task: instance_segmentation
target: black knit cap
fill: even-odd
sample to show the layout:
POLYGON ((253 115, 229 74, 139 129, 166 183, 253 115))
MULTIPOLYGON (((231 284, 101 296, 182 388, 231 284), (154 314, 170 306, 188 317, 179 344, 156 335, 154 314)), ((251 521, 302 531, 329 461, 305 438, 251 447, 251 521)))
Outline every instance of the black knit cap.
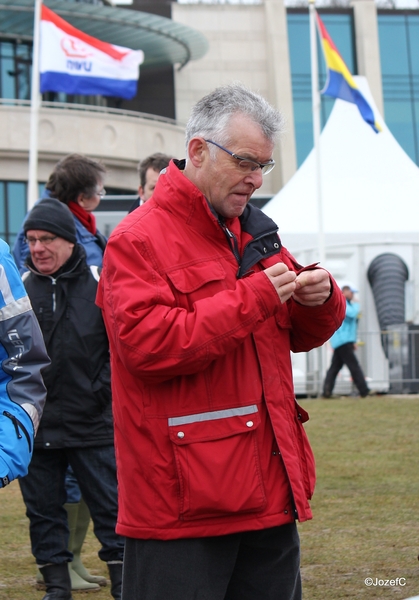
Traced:
POLYGON ((25 236, 28 230, 43 230, 52 233, 73 243, 77 243, 75 222, 72 214, 68 207, 57 199, 51 198, 47 198, 42 200, 32 208, 24 223, 24 228, 25 236))

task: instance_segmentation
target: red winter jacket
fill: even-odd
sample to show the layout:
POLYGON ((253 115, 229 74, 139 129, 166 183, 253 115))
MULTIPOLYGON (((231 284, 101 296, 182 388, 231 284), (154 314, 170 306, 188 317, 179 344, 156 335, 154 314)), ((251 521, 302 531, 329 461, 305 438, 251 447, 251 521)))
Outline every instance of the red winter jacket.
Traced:
POLYGON ((112 234, 107 246, 97 300, 103 311, 111 348, 115 434, 119 487, 118 533, 127 537, 165 539, 222 535, 239 531, 260 529, 311 518, 308 500, 313 492, 315 477, 313 456, 302 424, 309 417, 294 401, 290 351, 307 351, 325 342, 342 323, 345 311, 344 300, 334 282, 330 299, 319 307, 305 307, 291 300, 282 305, 274 288, 262 270, 280 260, 297 272, 301 267, 281 245, 274 222, 249 204, 240 218, 221 223, 199 190, 182 173, 173 161, 160 177, 152 198, 144 206, 127 216, 112 234))

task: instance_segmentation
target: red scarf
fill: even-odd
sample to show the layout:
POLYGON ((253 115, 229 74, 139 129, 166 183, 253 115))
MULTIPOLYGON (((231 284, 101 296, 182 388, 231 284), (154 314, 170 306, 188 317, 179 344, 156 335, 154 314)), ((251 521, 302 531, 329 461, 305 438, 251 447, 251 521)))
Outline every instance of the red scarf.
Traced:
POLYGON ((76 202, 71 201, 68 205, 70 210, 79 220, 82 224, 92 235, 96 235, 97 228, 96 227, 96 220, 93 214, 88 212, 76 202))

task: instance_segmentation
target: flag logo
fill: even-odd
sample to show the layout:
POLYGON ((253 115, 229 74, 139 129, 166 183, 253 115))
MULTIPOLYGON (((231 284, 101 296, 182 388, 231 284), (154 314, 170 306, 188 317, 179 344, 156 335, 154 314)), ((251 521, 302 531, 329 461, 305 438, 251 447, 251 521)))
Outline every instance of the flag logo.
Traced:
POLYGON ((316 11, 316 17, 319 34, 327 68, 327 80, 321 94, 341 99, 356 105, 362 117, 373 129, 377 133, 381 131, 381 127, 375 118, 373 110, 368 102, 362 94, 324 25, 324 24, 316 11))
POLYGON ((114 96, 129 99, 133 98, 136 94, 139 75, 139 67, 145 58, 142 50, 134 50, 104 42, 77 29, 44 5, 42 5, 40 31, 40 92, 63 92, 69 94, 74 94, 114 96))
POLYGON ((87 58, 93 56, 93 52, 89 51, 89 48, 83 43, 69 37, 63 37, 61 41, 61 47, 63 51, 67 57, 78 58, 87 58))

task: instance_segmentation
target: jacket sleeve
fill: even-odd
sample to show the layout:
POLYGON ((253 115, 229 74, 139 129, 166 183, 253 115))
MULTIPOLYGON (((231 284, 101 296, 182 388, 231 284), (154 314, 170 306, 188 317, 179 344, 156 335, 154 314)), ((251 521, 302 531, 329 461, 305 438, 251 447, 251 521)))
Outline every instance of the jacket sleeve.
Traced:
POLYGON ((341 325, 345 315, 345 302, 340 290, 335 281, 331 278, 332 289, 329 299, 322 305, 311 307, 304 306, 291 299, 289 302, 290 306, 291 330, 291 350, 294 352, 306 352, 325 343, 341 325))
POLYGON ((0 488, 16 478, 26 475, 32 455, 34 438, 39 424, 46 398, 46 392, 41 372, 50 362, 45 347, 42 334, 19 274, 6 243, 0 240, 0 488))
POLYGON ((258 326, 280 309, 280 301, 271 283, 264 273, 260 272, 237 282, 234 289, 226 289, 211 296, 197 299, 189 309, 179 306, 170 285, 159 273, 148 256, 144 257, 144 249, 138 248, 139 242, 135 236, 125 235, 111 237, 105 253, 104 265, 98 288, 97 303, 102 309, 112 349, 116 350, 126 369, 150 383, 167 380, 175 376, 194 374, 206 368, 210 363, 238 347, 258 326))

